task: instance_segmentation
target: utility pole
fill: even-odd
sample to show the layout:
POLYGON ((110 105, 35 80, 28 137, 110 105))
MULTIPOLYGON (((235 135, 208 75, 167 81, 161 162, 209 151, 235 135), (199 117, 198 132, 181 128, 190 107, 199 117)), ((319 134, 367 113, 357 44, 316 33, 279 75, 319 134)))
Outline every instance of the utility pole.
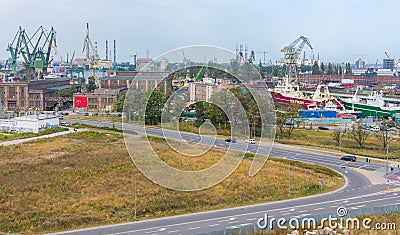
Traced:
POLYGON ((136 178, 137 176, 141 176, 141 174, 135 174, 134 177, 134 221, 136 221, 137 207, 136 200, 137 196, 136 189, 136 178))

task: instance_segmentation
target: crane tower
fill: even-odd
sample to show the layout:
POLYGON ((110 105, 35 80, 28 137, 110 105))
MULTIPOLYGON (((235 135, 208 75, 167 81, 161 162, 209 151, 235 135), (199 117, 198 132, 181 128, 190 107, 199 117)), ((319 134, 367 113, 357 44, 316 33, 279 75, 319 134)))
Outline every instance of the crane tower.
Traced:
POLYGON ((297 77, 296 64, 303 49, 305 44, 312 50, 313 48, 307 37, 301 36, 298 38, 290 44, 281 49, 281 53, 282 51, 284 54, 284 58, 283 56, 282 63, 287 66, 286 67, 285 75, 291 84, 296 83, 297 85, 297 77))

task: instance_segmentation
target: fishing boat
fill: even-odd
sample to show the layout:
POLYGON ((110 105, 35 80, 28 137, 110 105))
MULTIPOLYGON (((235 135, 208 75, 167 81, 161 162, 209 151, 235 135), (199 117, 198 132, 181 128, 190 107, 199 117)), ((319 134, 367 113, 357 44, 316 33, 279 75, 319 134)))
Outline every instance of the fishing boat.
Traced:
POLYGON ((386 118, 394 116, 396 113, 400 113, 400 106, 398 105, 392 104, 384 101, 382 91, 374 91, 367 96, 362 98, 357 95, 359 88, 357 88, 352 98, 342 98, 341 100, 346 109, 358 111, 362 111, 362 117, 371 116, 378 117, 382 117, 386 118))
POLYGON ((301 92, 297 83, 290 83, 288 78, 286 78, 282 81, 279 81, 275 88, 270 90, 271 95, 275 102, 283 104, 298 104, 302 106, 306 109, 315 109, 317 108, 322 109, 325 105, 326 102, 331 101, 338 106, 343 106, 335 97, 333 97, 330 93, 327 85, 321 84, 318 85, 313 95, 306 95, 302 92, 301 92))

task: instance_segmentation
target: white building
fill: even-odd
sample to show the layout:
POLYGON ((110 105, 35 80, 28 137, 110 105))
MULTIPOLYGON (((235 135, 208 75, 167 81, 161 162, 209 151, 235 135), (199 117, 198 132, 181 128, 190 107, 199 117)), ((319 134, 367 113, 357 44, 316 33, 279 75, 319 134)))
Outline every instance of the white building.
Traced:
POLYGON ((40 114, 33 114, 35 115, 30 115, 18 117, 11 119, 4 119, 0 120, 0 129, 4 131, 26 132, 30 132, 37 133, 42 130, 59 127, 59 117, 54 115, 40 114))

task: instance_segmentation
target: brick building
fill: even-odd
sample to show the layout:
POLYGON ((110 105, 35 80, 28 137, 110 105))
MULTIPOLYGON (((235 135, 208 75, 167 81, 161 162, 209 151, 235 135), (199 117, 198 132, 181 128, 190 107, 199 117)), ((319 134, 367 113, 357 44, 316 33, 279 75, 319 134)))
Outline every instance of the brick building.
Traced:
POLYGON ((51 79, 47 80, 38 80, 27 82, 8 82, 0 83, 0 100, 5 111, 14 111, 18 107, 22 110, 28 110, 29 108, 43 110, 53 110, 58 103, 58 98, 56 95, 56 91, 69 88, 71 86, 69 80, 70 79, 51 79))
POLYGON ((144 92, 157 87, 161 89, 166 93, 170 89, 172 89, 171 83, 171 79, 169 79, 169 73, 161 72, 142 72, 122 71, 108 70, 105 77, 99 79, 99 87, 103 89, 108 89, 127 88, 131 87, 131 89, 135 90, 144 91, 144 92))
POLYGON ((119 89, 98 89, 91 93, 77 93, 73 95, 73 110, 76 112, 108 112, 106 111, 113 112, 115 104, 120 96, 128 89, 124 88, 121 88, 119 89))

